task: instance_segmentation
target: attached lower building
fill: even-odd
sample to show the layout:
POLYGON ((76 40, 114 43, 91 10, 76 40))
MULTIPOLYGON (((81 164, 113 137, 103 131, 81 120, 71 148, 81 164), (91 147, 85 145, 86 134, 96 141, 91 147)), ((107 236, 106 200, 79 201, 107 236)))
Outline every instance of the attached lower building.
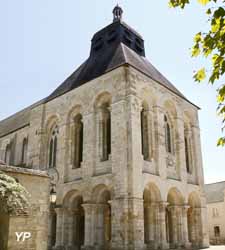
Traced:
POLYGON ((223 244, 224 246, 225 242, 225 181, 221 182, 220 182, 208 184, 205 185, 205 189, 207 205, 208 221, 209 235, 210 243, 214 245, 223 244))
POLYGON ((48 97, 35 104, 0 122, 0 158, 10 164, 50 171, 58 173, 59 179, 56 185, 57 199, 55 207, 51 208, 49 232, 49 249, 112 249, 117 250, 127 249, 132 250, 149 249, 188 248, 192 246, 199 248, 208 247, 208 237, 206 207, 204 188, 200 134, 198 118, 198 107, 192 103, 165 78, 146 58, 143 38, 132 28, 122 21, 122 10, 118 5, 113 11, 114 19, 112 23, 93 35, 90 56, 86 61, 48 97))

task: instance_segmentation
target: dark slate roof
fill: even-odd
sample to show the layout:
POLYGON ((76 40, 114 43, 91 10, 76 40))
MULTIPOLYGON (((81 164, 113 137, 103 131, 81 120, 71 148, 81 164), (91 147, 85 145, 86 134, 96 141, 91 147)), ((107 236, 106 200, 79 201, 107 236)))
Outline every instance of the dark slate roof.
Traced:
POLYGON ((108 50, 106 54, 102 57, 90 58, 85 62, 68 78, 45 100, 50 102, 50 100, 84 84, 89 81, 98 77, 120 66, 128 64, 129 65, 140 71, 149 77, 181 97, 187 100, 182 93, 159 72, 146 58, 139 55, 134 51, 121 42, 116 48, 112 48, 108 50))
POLYGON ((30 110, 44 102, 44 99, 28 107, 5 119, 1 121, 0 122, 0 137, 2 137, 6 135, 24 127, 28 126, 30 122, 30 110))
POLYGON ((224 200, 225 183, 225 181, 221 182, 220 182, 209 184, 205 184, 204 190, 205 188, 206 199, 207 203, 223 202, 224 200))
POLYGON ((99 31, 93 36, 90 54, 89 58, 51 94, 48 97, 33 105, 0 122, 0 137, 28 125, 30 121, 30 110, 41 103, 45 103, 78 87, 112 70, 124 65, 129 65, 157 82, 177 95, 186 100, 190 103, 179 90, 158 71, 145 57, 144 40, 137 32, 125 23, 120 20, 118 20, 99 31))
POLYGON ((144 41, 140 35, 125 23, 121 21, 117 21, 104 28, 95 34, 92 39, 92 43, 90 55, 88 59, 68 78, 46 99, 46 103, 50 100, 84 84, 122 65, 130 65, 165 87, 192 104, 172 83, 168 80, 146 59, 145 54, 144 41))

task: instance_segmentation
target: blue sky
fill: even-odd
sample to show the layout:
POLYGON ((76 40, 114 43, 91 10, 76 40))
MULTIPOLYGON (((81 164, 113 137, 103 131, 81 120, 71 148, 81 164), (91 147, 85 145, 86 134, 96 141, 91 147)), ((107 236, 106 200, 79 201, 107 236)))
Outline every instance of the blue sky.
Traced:
POLYGON ((220 121, 216 115, 215 86, 194 83, 192 76, 194 70, 200 68, 204 60, 190 58, 190 50, 194 34, 203 29, 207 29, 207 23, 204 8, 193 1, 193 5, 188 7, 185 11, 169 9, 166 0, 119 1, 109 0, 105 1, 101 0, 22 0, 18 1, 12 0, 0 1, 0 29, 1 33, 0 46, 0 120, 43 98, 51 92, 88 57, 90 49, 90 41, 94 33, 112 21, 112 9, 118 3, 124 8, 124 21, 141 33, 145 40, 146 56, 167 78, 193 102, 201 107, 200 115, 200 122, 205 179, 207 183, 225 180, 225 148, 216 148, 216 140, 221 135, 220 126, 220 121))

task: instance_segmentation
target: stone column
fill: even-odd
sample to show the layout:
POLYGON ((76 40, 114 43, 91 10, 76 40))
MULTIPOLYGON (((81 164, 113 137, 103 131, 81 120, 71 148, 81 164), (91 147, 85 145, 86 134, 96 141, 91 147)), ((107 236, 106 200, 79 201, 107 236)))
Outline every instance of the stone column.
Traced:
MULTIPOLYGON (((143 199, 137 198, 130 198, 128 201, 128 209, 129 207, 128 214, 128 226, 129 224, 128 235, 129 245, 130 249, 137 250, 141 250, 145 248, 144 241, 144 226, 143 199), (129 233, 132 238, 129 239, 129 233)), ((153 236, 154 238, 154 233, 153 236)))
POLYGON ((56 236, 56 240, 55 249, 59 249, 61 248, 63 244, 62 239, 63 241, 63 208, 59 207, 61 208, 55 208, 55 209, 57 216, 57 221, 56 236))
POLYGON ((179 111, 179 117, 176 117, 175 122, 177 125, 177 137, 175 137, 175 143, 174 148, 175 146, 175 152, 177 165, 176 169, 178 176, 178 178, 182 180, 185 184, 187 181, 187 177, 186 162, 185 153, 184 134, 184 123, 182 119, 182 115, 179 111))
POLYGON ((167 202, 161 202, 159 205, 159 216, 160 232, 160 236, 161 248, 164 249, 169 249, 169 245, 167 241, 166 230, 166 208, 168 204, 167 202))
POLYGON ((93 213, 92 214, 93 208, 93 204, 82 204, 83 209, 84 207, 85 224, 85 229, 84 246, 81 248, 86 249, 92 249, 93 247, 93 233, 94 233, 92 229, 93 213))
POLYGON ((155 207, 153 203, 152 205, 150 202, 148 209, 149 215, 149 235, 150 245, 153 245, 150 243, 154 243, 154 238, 155 234, 154 236, 155 222, 154 214, 155 210, 154 212, 155 207))
POLYGON ((155 134, 156 140, 155 146, 156 154, 156 159, 157 169, 161 178, 164 179, 168 178, 167 177, 167 169, 166 158, 165 139, 164 118, 164 110, 162 107, 158 106, 154 106, 154 113, 156 114, 156 118, 157 122, 155 127, 155 131, 156 135, 155 134))
POLYGON ((203 169, 202 156, 201 145, 200 134, 200 130, 197 123, 197 125, 196 126, 192 126, 193 142, 193 150, 192 148, 194 158, 193 165, 194 169, 192 170, 195 171, 197 176, 197 182, 203 189, 204 185, 204 178, 203 169))
POLYGON ((151 233, 150 228, 150 204, 146 202, 145 204, 144 202, 144 235, 145 233, 144 238, 146 244, 150 244, 149 243, 151 237, 150 236, 150 231, 151 233))
POLYGON ((207 214, 207 209, 205 206, 200 208, 200 222, 201 238, 201 248, 208 248, 209 246, 209 238, 208 231, 207 214))
POLYGON ((188 218, 187 214, 188 212, 189 206, 186 205, 182 207, 182 233, 183 237, 182 242, 183 240, 183 244, 186 248, 190 248, 191 246, 191 242, 189 241, 188 234, 188 218))
POLYGON ((173 229, 172 236, 173 236, 172 243, 172 247, 175 248, 177 247, 178 239, 178 235, 177 220, 177 215, 176 211, 177 213, 176 208, 178 207, 174 206, 169 206, 170 214, 171 212, 172 224, 172 231, 173 229))
POLYGON ((97 128, 96 135, 96 148, 98 149, 97 153, 97 157, 98 157, 97 161, 101 161, 103 156, 103 135, 102 131, 103 127, 103 113, 102 108, 98 108, 97 110, 96 119, 96 124, 97 128))
POLYGON ((106 243, 105 228, 105 216, 106 210, 107 210, 109 205, 105 204, 98 204, 97 207, 97 245, 101 247, 104 247, 106 243))
POLYGON ((68 246, 72 248, 73 246, 74 248, 76 237, 75 232, 76 234, 77 218, 77 211, 75 210, 70 209, 67 212, 68 224, 67 228, 68 230, 68 246))
POLYGON ((160 245, 160 235, 161 231, 160 224, 160 207, 159 203, 155 203, 154 209, 155 213, 155 238, 154 236, 155 245, 154 243, 155 249, 159 249, 158 248, 160 245))
POLYGON ((182 214, 182 207, 178 206, 176 208, 177 225, 177 238, 178 246, 182 246, 183 244, 183 223, 182 219, 183 221, 182 214))
POLYGON ((63 211, 63 222, 61 226, 62 226, 62 241, 61 241, 63 246, 69 246, 69 240, 68 242, 70 230, 70 222, 71 224, 70 216, 71 210, 68 208, 64 208, 63 211))

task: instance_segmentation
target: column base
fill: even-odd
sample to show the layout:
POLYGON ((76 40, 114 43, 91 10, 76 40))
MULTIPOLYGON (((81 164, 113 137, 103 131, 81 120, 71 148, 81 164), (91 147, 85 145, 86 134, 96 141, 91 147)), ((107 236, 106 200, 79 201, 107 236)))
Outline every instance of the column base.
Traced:
POLYGON ((166 240, 165 242, 161 242, 161 245, 160 249, 166 250, 170 249, 169 244, 166 240))
POLYGON ((83 245, 82 247, 81 245, 81 250, 95 250, 95 248, 96 247, 92 246, 83 245))
POLYGON ((204 241, 200 243, 200 246, 202 249, 209 248, 210 245, 208 240, 202 240, 204 241))
POLYGON ((51 250, 66 250, 65 246, 55 246, 51 248, 53 249, 51 250))
POLYGON ((110 248, 110 250, 145 250, 149 249, 146 247, 148 246, 144 244, 143 246, 143 244, 140 246, 129 245, 131 244, 127 245, 121 246, 116 245, 118 246, 115 245, 110 248))
POLYGON ((186 249, 192 249, 192 243, 191 242, 188 242, 184 243, 185 250, 186 249))

